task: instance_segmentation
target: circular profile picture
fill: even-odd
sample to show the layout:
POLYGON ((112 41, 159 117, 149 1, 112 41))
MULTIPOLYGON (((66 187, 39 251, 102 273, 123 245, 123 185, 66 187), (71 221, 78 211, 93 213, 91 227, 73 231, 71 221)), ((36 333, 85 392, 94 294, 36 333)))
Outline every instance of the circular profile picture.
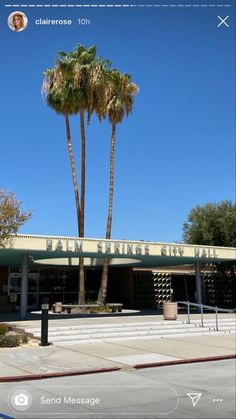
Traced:
POLYGON ((17 12, 11 13, 8 17, 8 25, 11 30, 15 32, 20 32, 24 30, 27 27, 28 23, 28 19, 26 15, 24 13, 16 11, 17 12))

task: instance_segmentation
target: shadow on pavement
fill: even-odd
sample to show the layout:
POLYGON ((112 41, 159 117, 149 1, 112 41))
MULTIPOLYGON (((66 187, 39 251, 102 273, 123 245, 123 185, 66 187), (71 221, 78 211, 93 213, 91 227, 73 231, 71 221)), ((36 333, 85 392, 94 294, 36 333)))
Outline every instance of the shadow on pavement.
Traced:
MULTIPOLYGON (((147 316, 163 315, 163 309, 155 309, 130 310, 125 310, 121 313, 115 312, 117 313, 76 313, 72 314, 64 313, 61 314, 49 312, 49 320, 54 320, 82 318, 114 318, 147 316)), ((0 322, 9 322, 20 321, 20 312, 14 312, 12 313, 0 313, 0 322)), ((41 311, 36 312, 28 312, 26 321, 41 320, 41 311)), ((186 314, 186 309, 179 309, 177 314, 186 314)), ((198 312, 194 310, 191 310, 192 315, 193 314, 198 312)))
MULTIPOLYGON (((75 318, 88 318, 121 317, 134 316, 134 317, 138 316, 153 315, 158 315, 162 314, 162 310, 158 309, 146 309, 144 310, 125 310, 121 313, 116 312, 116 313, 73 313, 75 314, 61 313, 61 314, 49 312, 49 319, 51 320, 75 318)), ((14 312, 12 313, 0 313, 0 322, 5 321, 5 322, 9 321, 20 321, 20 312, 14 312)), ((28 312, 27 319, 29 321, 33 320, 37 320, 41 319, 41 311, 36 312, 28 312)))

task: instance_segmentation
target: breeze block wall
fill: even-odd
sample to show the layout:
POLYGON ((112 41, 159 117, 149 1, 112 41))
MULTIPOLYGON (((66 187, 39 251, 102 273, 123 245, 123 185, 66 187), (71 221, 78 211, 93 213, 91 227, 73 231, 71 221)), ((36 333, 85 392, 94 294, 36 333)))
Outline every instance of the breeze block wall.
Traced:
POLYGON ((236 307, 236 277, 230 273, 225 273, 225 274, 218 272, 214 272, 208 273, 203 274, 203 282, 204 296, 205 304, 210 305, 216 306, 224 308, 231 308, 236 307))
POLYGON ((170 301, 171 277, 171 273, 161 273, 149 271, 134 271, 133 294, 134 292, 134 307, 138 309, 145 308, 157 308, 162 307, 164 301, 170 301))

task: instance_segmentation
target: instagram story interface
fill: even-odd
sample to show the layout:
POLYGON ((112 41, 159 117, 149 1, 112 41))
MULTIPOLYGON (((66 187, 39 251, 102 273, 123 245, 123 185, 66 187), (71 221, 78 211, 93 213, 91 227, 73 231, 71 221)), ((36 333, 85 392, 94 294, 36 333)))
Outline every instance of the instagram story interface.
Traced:
MULTIPOLYGON (((182 246, 175 225, 176 220, 181 223, 182 212, 201 202, 215 202, 234 195, 235 111, 235 6, 234 0, 142 1, 81 1, 15 2, 1 1, 0 27, 2 43, 2 110, 0 162, 1 170, 0 190, 3 186, 18 192, 27 207, 33 209, 26 232, 32 231, 39 236, 47 233, 39 265, 28 249, 29 256, 28 305, 31 309, 30 320, 18 323, 19 333, 26 328, 33 343, 0 350, 0 418, 216 418, 235 418, 235 394, 233 326, 225 331, 218 330, 221 312, 210 311, 207 330, 199 307, 193 307, 193 324, 188 324, 188 316, 166 324, 154 325, 153 313, 145 312, 142 318, 138 305, 127 313, 118 289, 124 287, 125 298, 132 298, 127 284, 130 280, 129 269, 137 269, 140 257, 151 258, 151 242, 158 241, 163 228, 163 241, 174 244, 161 246, 161 268, 165 267, 165 258, 172 258, 172 267, 187 251, 182 246), (111 282, 119 284, 114 298, 110 292, 109 318, 103 310, 107 287, 105 279, 99 291, 98 302, 99 312, 95 315, 90 307, 94 301, 93 284, 106 277, 109 263, 118 269, 111 276, 111 282), (90 258, 82 239, 100 237, 106 239, 96 243, 97 258, 90 258), (78 301, 72 286, 83 278, 87 287, 86 296, 78 301), (226 357, 213 362, 198 362, 210 354, 211 345, 217 347, 214 356, 226 357), (48 327, 48 309, 52 308, 49 318, 49 338, 45 331, 48 327), (77 314, 73 318, 72 301, 77 307, 77 314), (71 269, 71 280, 67 282, 67 269, 71 269), (69 258, 70 253, 75 251, 78 259, 69 258), (114 256, 111 263, 107 257, 111 252, 114 256), (163 331, 154 339, 159 326, 163 331), (127 275, 121 280, 123 267, 127 275), (72 229, 78 218, 78 229, 72 229), (223 350, 228 341, 232 347, 223 350), (108 242, 117 237, 121 242, 108 242), (59 267, 55 258, 61 258, 59 267), (132 241, 124 245, 126 238, 132 241), (62 257, 65 250, 67 261, 62 257)), ((12 305, 20 310, 20 293, 24 283, 17 282, 20 274, 16 260, 4 249, 9 278, 9 293, 1 283, 1 258, 0 263, 0 296, 7 292, 12 305)), ((219 253, 213 248, 203 246, 194 257, 202 256, 208 270, 219 253)), ((0 321, 15 327, 19 318, 4 313, 2 320, 0 311, 0 321)), ((147 295, 137 278, 133 292, 147 295)), ((154 266, 150 262, 136 277, 154 266)), ((162 278, 168 282, 169 267, 162 278)), ((171 300, 175 291, 171 285, 169 291, 171 300)), ((183 293, 188 288, 183 280, 183 293)), ((187 314, 187 305, 180 314, 187 314)))

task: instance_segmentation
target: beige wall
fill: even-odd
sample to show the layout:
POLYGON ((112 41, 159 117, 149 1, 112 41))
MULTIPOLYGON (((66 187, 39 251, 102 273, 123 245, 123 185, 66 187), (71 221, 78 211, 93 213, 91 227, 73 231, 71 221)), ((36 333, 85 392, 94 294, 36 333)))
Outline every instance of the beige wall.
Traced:
POLYGON ((11 243, 8 248, 31 251, 48 251, 49 253, 57 251, 66 252, 74 252, 79 249, 84 253, 91 254, 91 256, 99 255, 100 256, 108 254, 114 255, 119 254, 119 256, 124 255, 124 257, 133 257, 138 259, 142 259, 151 256, 163 257, 168 256, 173 256, 180 259, 184 257, 187 258, 201 258, 219 260, 236 260, 236 249, 232 248, 205 246, 190 245, 173 243, 166 243, 144 242, 133 241, 111 240, 87 239, 78 239, 71 237, 59 237, 44 236, 22 235, 18 235, 13 238, 11 243))

